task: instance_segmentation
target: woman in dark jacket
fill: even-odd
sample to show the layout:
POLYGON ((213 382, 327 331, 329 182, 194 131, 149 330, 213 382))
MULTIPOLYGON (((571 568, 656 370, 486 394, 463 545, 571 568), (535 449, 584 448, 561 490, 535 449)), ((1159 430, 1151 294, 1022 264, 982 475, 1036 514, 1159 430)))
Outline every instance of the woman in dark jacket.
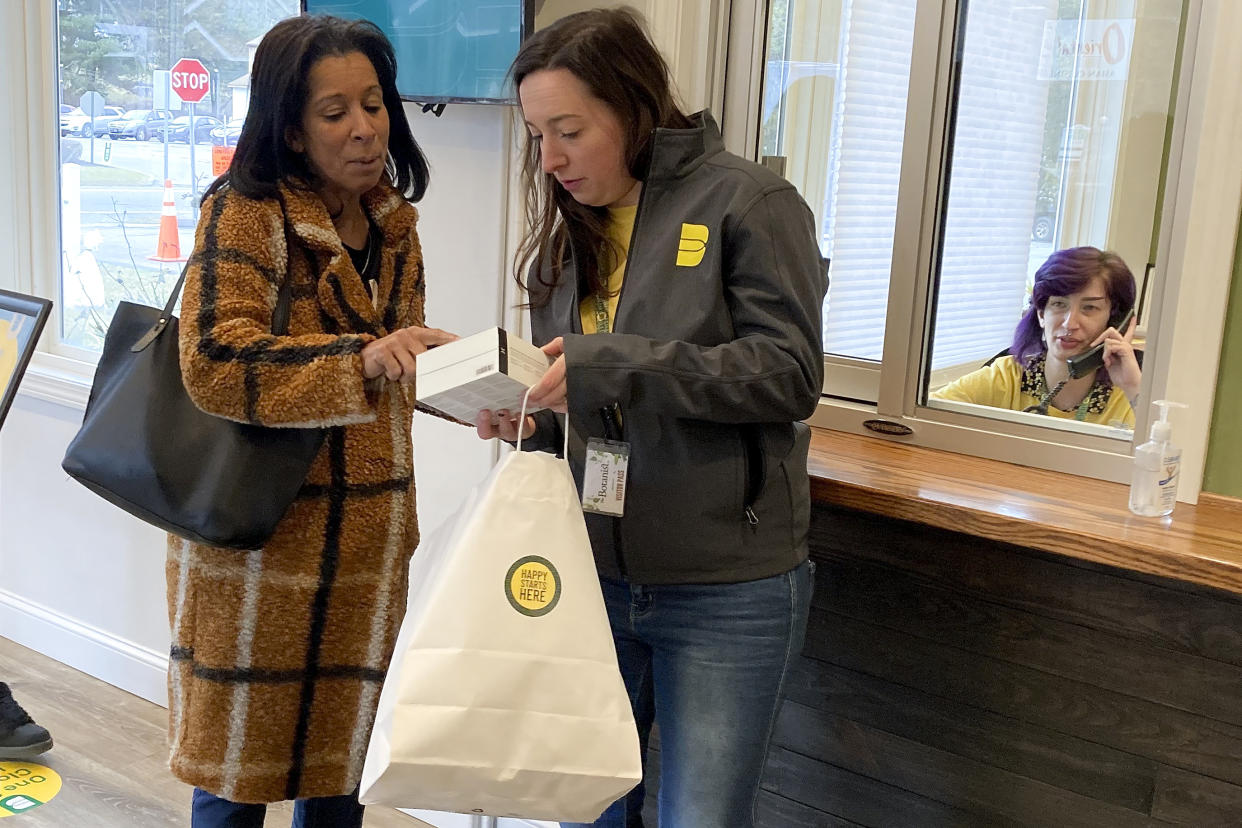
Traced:
POLYGON ((428 347, 454 338, 424 325, 424 279, 414 206, 427 186, 428 168, 402 112, 392 46, 373 24, 321 17, 300 17, 281 22, 264 37, 254 57, 250 107, 229 172, 206 194, 183 298, 180 349, 184 384, 198 407, 221 417, 268 426, 327 426, 327 437, 296 500, 263 548, 247 552, 207 547, 171 537, 167 567, 172 646, 169 676, 172 772, 194 787, 193 828, 263 825, 265 803, 295 798, 295 827, 346 828, 363 824, 355 794, 381 685, 405 605, 408 558, 418 542, 410 434, 415 358, 428 347), (286 335, 271 334, 273 313, 282 284, 292 296, 286 335))
MULTIPOLYGON (((666 65, 632 11, 598 10, 567 16, 526 40, 511 69, 529 136, 526 158, 529 228, 523 249, 534 337, 556 361, 531 394, 531 403, 549 408, 521 424, 532 448, 559 448, 562 431, 552 411, 569 412, 571 464, 584 491, 588 525, 621 666, 644 746, 654 720, 661 730, 660 825, 749 827, 785 670, 802 645, 812 581, 806 539, 808 526, 807 429, 798 422, 813 412, 822 386, 821 306, 827 285, 811 212, 788 181, 726 151, 711 114, 684 115, 674 102, 666 65), (619 488, 616 463, 605 471, 592 447, 629 457, 619 488)), ((638 826, 644 793, 641 785, 605 812, 597 826, 638 826)), ((480 412, 479 435, 516 438, 518 412, 480 412)))

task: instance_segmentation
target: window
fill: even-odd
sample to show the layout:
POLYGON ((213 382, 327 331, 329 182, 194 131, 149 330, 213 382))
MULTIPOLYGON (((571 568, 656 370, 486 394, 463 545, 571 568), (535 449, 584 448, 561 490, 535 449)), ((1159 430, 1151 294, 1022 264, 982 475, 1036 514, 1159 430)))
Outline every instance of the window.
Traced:
POLYGON ((775 0, 734 3, 724 121, 727 144, 783 171, 815 210, 832 279, 824 309, 825 399, 812 423, 861 432, 866 419, 898 420, 915 431, 907 441, 1115 480, 1128 479, 1131 431, 929 399, 929 392, 978 367, 1010 343, 1038 266, 1056 249, 1087 244, 1121 253, 1138 282, 1145 356, 1137 429, 1142 434, 1149 416, 1143 401, 1173 395, 1209 410, 1216 365, 1187 344, 1220 338, 1219 317, 1210 332, 1191 333, 1178 304, 1209 293, 1222 302, 1234 241, 1191 230, 1195 209, 1219 210, 1236 225, 1241 177, 1219 138, 1240 108, 1223 86, 1235 60, 1228 42, 1242 30, 1242 16, 1233 4, 1202 0, 1031 0, 775 0), (1223 268, 1208 275, 1189 265, 1205 244, 1223 268), (1204 186, 1206 169, 1229 178, 1218 186, 1204 186), (756 23, 749 39, 740 29, 756 23))
POLYGON ((258 40, 277 20, 299 13, 296 0, 56 0, 57 86, 60 109, 60 275, 58 295, 57 351, 88 360, 99 347, 116 304, 124 300, 162 306, 192 248, 200 197, 227 159, 248 104, 248 72, 258 40), (187 72, 170 73, 182 60, 187 72), (177 90, 184 80, 184 100, 177 90))
POLYGON ((959 24, 961 62, 951 122, 948 194, 937 279, 930 351, 931 389, 972 371, 1010 345, 1016 321, 1026 308, 1034 272, 1054 250, 1087 245, 1120 253, 1140 283, 1157 248, 1158 209, 1183 8, 1183 0, 1148 0, 1138 17, 1099 17, 1106 5, 1079 1, 1021 5, 983 0, 971 3, 959 24))
POLYGON ((762 100, 760 154, 795 182, 815 213, 821 232, 821 253, 830 262, 831 286, 823 311, 825 353, 831 355, 826 386, 847 398, 876 399, 879 372, 866 366, 881 359, 883 343, 906 117, 906 93, 910 70, 916 0, 829 0, 825 2, 778 0, 771 4, 762 100))
POLYGON ((782 0, 772 4, 762 117, 762 155, 788 158, 786 172, 813 208, 822 231, 821 252, 830 262, 833 284, 823 312, 825 353, 865 360, 879 360, 882 352, 904 134, 915 0, 805 2, 782 0))

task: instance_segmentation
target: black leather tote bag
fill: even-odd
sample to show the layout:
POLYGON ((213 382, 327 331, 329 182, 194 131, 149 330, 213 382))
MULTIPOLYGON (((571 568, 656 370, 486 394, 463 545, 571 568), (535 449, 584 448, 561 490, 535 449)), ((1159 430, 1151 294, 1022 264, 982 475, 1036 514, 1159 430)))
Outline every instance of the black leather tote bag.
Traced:
MULTIPOLYGON (((303 483, 324 438, 325 429, 273 428, 238 423, 203 412, 192 402, 183 385, 178 353, 178 320, 172 313, 186 277, 185 269, 163 310, 122 301, 108 327, 81 428, 69 446, 62 467, 69 475, 111 503, 149 523, 194 542, 237 549, 258 549, 268 540, 303 483)), ((287 283, 281 288, 273 320, 273 333, 280 335, 287 330, 290 297, 287 283)))

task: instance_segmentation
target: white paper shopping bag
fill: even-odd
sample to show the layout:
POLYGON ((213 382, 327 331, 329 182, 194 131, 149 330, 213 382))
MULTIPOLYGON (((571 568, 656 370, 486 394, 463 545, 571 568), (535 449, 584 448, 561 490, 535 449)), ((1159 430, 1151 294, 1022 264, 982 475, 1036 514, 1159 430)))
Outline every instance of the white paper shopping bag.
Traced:
POLYGON ((641 763, 637 733, 620 673, 576 489, 566 463, 547 453, 516 451, 502 460, 457 512, 419 546, 411 566, 408 608, 384 686, 363 773, 360 798, 366 804, 570 822, 589 822, 640 781, 641 763))

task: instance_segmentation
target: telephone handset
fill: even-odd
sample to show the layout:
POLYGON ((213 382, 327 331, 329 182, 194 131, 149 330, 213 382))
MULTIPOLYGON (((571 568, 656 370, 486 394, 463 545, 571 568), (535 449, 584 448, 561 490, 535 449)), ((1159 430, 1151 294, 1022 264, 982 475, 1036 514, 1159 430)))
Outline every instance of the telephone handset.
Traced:
MULTIPOLYGON (((1103 364, 1103 352, 1106 343, 1102 342, 1084 353, 1067 359, 1068 372, 1071 379, 1076 379, 1096 372, 1103 364)), ((1131 307, 1114 327, 1120 333, 1124 336, 1136 311, 1131 307)))

